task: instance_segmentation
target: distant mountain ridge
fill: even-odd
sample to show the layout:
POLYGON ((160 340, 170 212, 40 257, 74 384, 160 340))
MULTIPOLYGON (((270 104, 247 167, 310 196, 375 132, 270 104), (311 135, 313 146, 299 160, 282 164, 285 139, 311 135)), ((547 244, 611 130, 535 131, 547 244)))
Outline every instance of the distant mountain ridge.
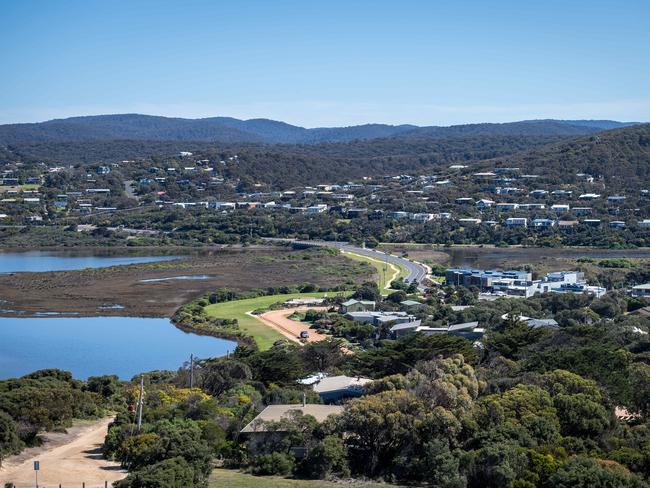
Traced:
POLYGON ((0 125, 0 143, 9 144, 51 142, 73 142, 119 140, 232 142, 243 142, 277 144, 309 144, 386 138, 423 139, 442 139, 475 136, 514 136, 523 135, 546 136, 577 136, 638 124, 634 122, 621 122, 606 120, 534 120, 506 123, 489 123, 446 126, 420 127, 413 125, 370 124, 346 127, 315 128, 309 129, 270 119, 255 119, 243 120, 227 117, 214 117, 198 119, 175 118, 135 114, 118 114, 112 115, 83 116, 52 120, 40 123, 0 125))

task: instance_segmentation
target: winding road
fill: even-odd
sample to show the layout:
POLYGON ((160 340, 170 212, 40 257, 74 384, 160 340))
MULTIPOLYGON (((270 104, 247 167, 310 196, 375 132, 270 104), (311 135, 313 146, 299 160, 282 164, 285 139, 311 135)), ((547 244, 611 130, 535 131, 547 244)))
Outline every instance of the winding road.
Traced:
POLYGON ((409 273, 405 278, 406 282, 416 281, 420 290, 425 290, 423 283, 429 271, 426 265, 408 259, 372 249, 355 246, 346 242, 332 241, 310 240, 283 239, 277 238, 265 238, 264 240, 274 242, 289 242, 301 245, 311 246, 330 247, 339 249, 348 252, 385 261, 406 268, 409 273))

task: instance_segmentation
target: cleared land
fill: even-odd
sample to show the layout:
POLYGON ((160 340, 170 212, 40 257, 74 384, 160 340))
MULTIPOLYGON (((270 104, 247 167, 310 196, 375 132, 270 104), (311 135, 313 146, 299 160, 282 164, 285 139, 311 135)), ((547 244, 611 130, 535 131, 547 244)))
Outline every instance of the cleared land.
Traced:
POLYGON ((273 248, 253 250, 217 250, 177 260, 106 268, 38 273, 22 273, 0 276, 0 295, 5 301, 2 308, 15 311, 0 314, 6 316, 19 316, 42 311, 86 315, 111 315, 157 317, 170 317, 179 306, 218 288, 228 288, 235 291, 244 291, 256 288, 291 286, 304 283, 312 283, 326 287, 348 283, 359 283, 373 278, 373 268, 325 251, 295 251, 273 248), (168 279, 180 276, 202 276, 206 279, 168 279), (114 303, 125 308, 100 308, 114 303))
POLYGON ((325 293, 301 293, 265 296, 242 300, 238 300, 209 305, 205 309, 206 313, 213 317, 225 319, 237 319, 239 327, 247 334, 254 338, 259 348, 263 350, 270 348, 277 340, 284 339, 285 336, 272 327, 270 327, 255 316, 249 314, 250 312, 260 309, 264 309, 276 303, 286 301, 295 298, 313 297, 317 298, 321 298, 327 295, 332 296, 336 294, 330 292, 329 294, 325 293))
POLYGON ((396 485, 391 485, 367 482, 369 483, 358 480, 330 482, 319 480, 296 480, 283 478, 274 476, 264 477, 254 476, 233 470, 221 469, 215 469, 210 479, 210 488, 219 488, 223 487, 232 488, 349 488, 353 487, 358 488, 390 488, 396 485))
POLYGON ((126 472, 120 468, 119 464, 102 459, 101 449, 111 418, 106 418, 96 422, 80 424, 70 429, 68 434, 47 433, 45 444, 39 448, 29 449, 20 455, 6 460, 0 473, 0 482, 5 483, 12 482, 19 488, 34 486, 35 478, 33 463, 37 459, 40 463, 39 486, 80 486, 84 483, 88 486, 104 486, 104 481, 109 484, 126 476, 126 472))
POLYGON ((299 321, 290 319, 289 316, 297 312, 304 312, 310 309, 315 310, 327 310, 327 307, 296 307, 270 311, 257 316, 258 319, 287 338, 295 342, 301 343, 299 336, 301 332, 308 332, 309 336, 305 342, 317 342, 325 339, 329 337, 310 329, 310 325, 299 321))

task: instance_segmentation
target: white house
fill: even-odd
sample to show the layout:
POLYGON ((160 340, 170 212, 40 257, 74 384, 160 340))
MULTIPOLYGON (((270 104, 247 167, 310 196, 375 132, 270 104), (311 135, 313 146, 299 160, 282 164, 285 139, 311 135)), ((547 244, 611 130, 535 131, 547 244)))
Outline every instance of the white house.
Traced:
POLYGON ((511 227, 527 227, 528 219, 526 218, 521 218, 515 217, 513 218, 509 218, 505 220, 505 225, 511 227))

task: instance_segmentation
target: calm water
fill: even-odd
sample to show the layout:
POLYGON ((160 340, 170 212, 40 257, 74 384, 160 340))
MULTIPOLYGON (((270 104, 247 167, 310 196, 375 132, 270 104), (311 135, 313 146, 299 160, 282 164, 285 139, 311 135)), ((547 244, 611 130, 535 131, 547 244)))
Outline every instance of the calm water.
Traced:
POLYGON ((163 261, 177 259, 181 256, 128 256, 102 255, 53 251, 30 251, 28 252, 0 252, 0 273, 21 272, 36 272, 70 270, 89 268, 96 268, 130 264, 163 261))
POLYGON ((59 318, 0 318, 0 378, 17 377, 39 369, 56 368, 71 371, 75 377, 84 379, 92 375, 115 374, 124 379, 129 379, 138 373, 158 369, 176 370, 192 354, 200 358, 221 356, 237 347, 234 342, 181 332, 166 319, 119 317, 85 317, 59 318))

